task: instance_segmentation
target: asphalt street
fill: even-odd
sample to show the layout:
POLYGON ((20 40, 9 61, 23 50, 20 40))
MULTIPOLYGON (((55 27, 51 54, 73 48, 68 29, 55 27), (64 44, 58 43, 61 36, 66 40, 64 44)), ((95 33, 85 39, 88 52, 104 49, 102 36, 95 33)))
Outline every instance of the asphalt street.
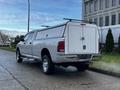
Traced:
POLYGON ((19 64, 16 62, 15 58, 15 54, 16 53, 2 50, 0 50, 0 90, 120 90, 120 78, 110 76, 94 72, 90 71, 82 72, 77 72, 76 68, 70 67, 66 69, 65 69, 61 67, 56 67, 55 72, 53 75, 44 75, 41 70, 41 64, 34 61, 30 61, 26 59, 25 59, 23 63, 19 64))

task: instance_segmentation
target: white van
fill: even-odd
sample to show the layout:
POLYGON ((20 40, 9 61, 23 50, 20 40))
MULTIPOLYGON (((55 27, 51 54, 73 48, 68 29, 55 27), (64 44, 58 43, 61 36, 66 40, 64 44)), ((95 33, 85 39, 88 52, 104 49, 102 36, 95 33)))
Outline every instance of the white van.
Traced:
POLYGON ((73 66, 77 67, 78 70, 81 71, 88 69, 90 61, 91 61, 93 56, 97 54, 99 54, 99 38, 98 29, 96 25, 86 23, 78 21, 68 21, 68 22, 63 24, 52 27, 47 28, 40 30, 34 30, 28 33, 25 37, 25 38, 21 40, 21 42, 17 45, 16 52, 16 58, 19 63, 22 62, 24 57, 36 59, 41 61, 42 63, 42 69, 44 73, 49 74, 53 71, 54 67, 54 65, 61 65, 65 67, 72 65, 73 66))

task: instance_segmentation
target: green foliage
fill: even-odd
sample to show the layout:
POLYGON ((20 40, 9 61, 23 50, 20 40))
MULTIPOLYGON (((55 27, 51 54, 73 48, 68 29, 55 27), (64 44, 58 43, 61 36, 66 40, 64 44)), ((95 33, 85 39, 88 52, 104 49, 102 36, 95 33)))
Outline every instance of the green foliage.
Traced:
POLYGON ((11 43, 11 46, 15 48, 17 44, 21 41, 22 37, 23 39, 24 37, 22 34, 21 36, 17 35, 15 38, 14 42, 11 43))
POLYGON ((15 39, 15 44, 18 44, 20 41, 20 36, 16 36, 15 39))
POLYGON ((0 48, 0 49, 4 50, 11 51, 15 52, 16 50, 16 48, 11 47, 7 46, 9 47, 3 47, 5 46, 1 47, 0 48))
POLYGON ((16 46, 15 42, 11 42, 11 47, 16 48, 16 46))
POLYGON ((120 36, 119 34, 118 43, 118 51, 120 54, 120 36))
POLYGON ((90 67, 97 69, 103 70, 109 72, 117 72, 115 73, 120 72, 120 54, 116 53, 112 53, 114 52, 110 53, 106 53, 102 54, 102 57, 101 58, 97 58, 97 60, 92 63, 91 63, 90 67))
POLYGON ((106 53, 107 52, 112 52, 114 47, 114 40, 111 29, 110 28, 106 37, 105 48, 106 53))
POLYGON ((0 45, 0 47, 9 47, 9 45, 0 45))

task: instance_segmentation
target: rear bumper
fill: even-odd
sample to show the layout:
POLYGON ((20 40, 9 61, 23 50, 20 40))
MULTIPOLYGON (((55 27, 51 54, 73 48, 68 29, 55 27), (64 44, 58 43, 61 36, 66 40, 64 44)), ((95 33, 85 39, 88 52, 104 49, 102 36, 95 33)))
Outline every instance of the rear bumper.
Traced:
POLYGON ((76 63, 89 62, 92 60, 93 56, 90 54, 84 54, 83 56, 81 55, 62 55, 64 54, 60 55, 59 56, 54 62, 57 63, 76 63))
POLYGON ((88 65, 89 67, 90 62, 89 61, 85 61, 83 62, 70 62, 58 63, 53 63, 56 65, 61 65, 66 67, 69 66, 77 66, 88 65))

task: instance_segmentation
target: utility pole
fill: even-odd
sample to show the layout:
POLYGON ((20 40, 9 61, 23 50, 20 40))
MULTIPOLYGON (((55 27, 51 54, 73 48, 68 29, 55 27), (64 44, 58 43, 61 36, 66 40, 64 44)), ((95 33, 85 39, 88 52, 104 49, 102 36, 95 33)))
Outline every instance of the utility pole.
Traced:
POLYGON ((28 0, 28 26, 27 29, 29 33, 30 25, 30 0, 28 0))

